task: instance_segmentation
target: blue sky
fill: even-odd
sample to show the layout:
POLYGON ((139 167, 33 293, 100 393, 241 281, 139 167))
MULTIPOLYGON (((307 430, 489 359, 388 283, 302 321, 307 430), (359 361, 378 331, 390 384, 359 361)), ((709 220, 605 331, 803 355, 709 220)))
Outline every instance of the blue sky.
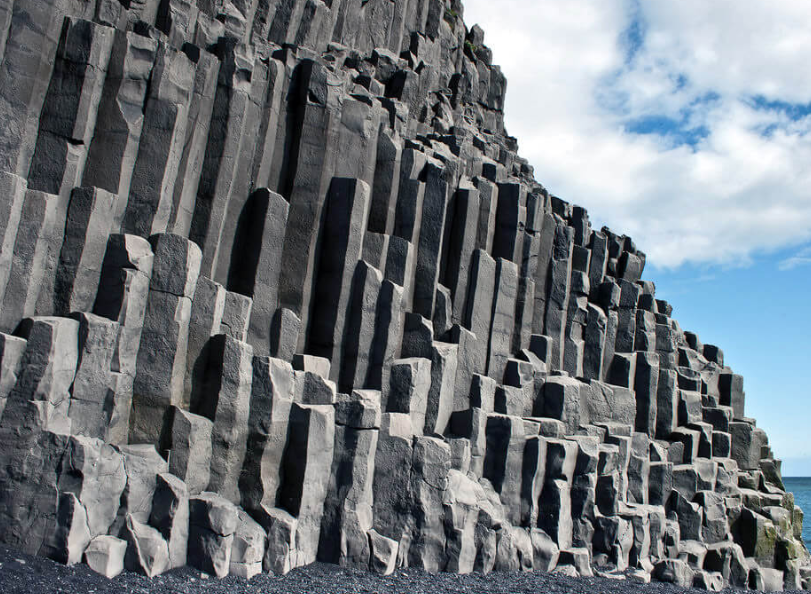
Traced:
POLYGON ((780 269, 780 261, 793 257, 794 251, 790 251, 754 258, 749 265, 731 268, 685 265, 676 270, 652 269, 645 275, 656 283, 657 293, 674 305, 674 316, 684 329, 696 332, 703 342, 720 345, 724 351, 725 362, 744 377, 744 387, 747 394, 746 415, 757 419, 758 425, 766 429, 776 455, 783 459, 785 476, 811 476, 811 443, 809 423, 811 419, 811 391, 807 373, 811 368, 809 341, 811 334, 811 315, 807 306, 811 292, 811 269, 809 265, 780 269))
POLYGON ((552 192, 589 210, 593 223, 630 235, 649 258, 646 277, 656 282, 657 294, 671 302, 681 326, 724 348, 727 363, 746 378, 747 410, 769 434, 776 455, 784 459, 784 475, 811 475, 811 443, 806 426, 811 422, 811 385, 805 376, 811 368, 811 311, 811 172, 811 34, 811 1, 783 0, 777 3, 758 0, 680 0, 676 2, 645 2, 635 0, 465 0, 465 19, 469 26, 478 22, 508 78, 507 127, 518 138, 522 153, 534 165, 537 179, 552 192))

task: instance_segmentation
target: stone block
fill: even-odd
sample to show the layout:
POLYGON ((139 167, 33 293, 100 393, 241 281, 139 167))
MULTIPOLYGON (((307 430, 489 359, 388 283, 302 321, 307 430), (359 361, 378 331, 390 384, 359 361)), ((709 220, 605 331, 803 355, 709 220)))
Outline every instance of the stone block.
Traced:
POLYGON ((103 535, 97 537, 91 541, 84 553, 84 561, 92 570, 110 579, 114 578, 124 570, 124 563, 125 553, 127 549, 127 542, 113 536, 103 535))
POLYGON ((229 570, 229 574, 249 580, 262 572, 265 554, 267 537, 264 529, 246 513, 242 510, 238 510, 237 525, 232 544, 229 570))
POLYGON ((125 528, 125 533, 127 544, 127 548, 124 560, 125 567, 129 570, 137 572, 151 578, 166 572, 170 567, 169 552, 167 544, 161 535, 159 531, 135 519, 131 516, 127 516, 125 528))
POLYGON ((535 412, 539 416, 545 416, 562 421, 566 427, 567 434, 575 434, 581 423, 581 419, 585 416, 583 412, 583 404, 581 400, 581 384, 575 379, 558 376, 548 378, 543 387, 543 409, 535 412))
POLYGON ((172 235, 159 235, 152 238, 155 256, 138 352, 133 397, 133 412, 130 423, 130 440, 137 443, 157 443, 166 412, 173 405, 180 405, 183 399, 187 362, 187 350, 192 301, 196 289, 201 259, 200 249, 187 239, 172 235))
POLYGON ((233 544, 238 525, 238 509, 226 499, 210 492, 204 492, 199 495, 191 498, 190 503, 188 550, 188 564, 204 572, 221 578, 227 576, 229 571, 233 544))
POLYGON ((408 413, 411 417, 412 424, 416 432, 425 426, 425 419, 428 395, 431 387, 431 361, 419 358, 413 358, 397 361, 393 364, 390 379, 390 388, 387 403, 387 412, 408 413))
POLYGON ((156 487, 149 519, 149 525, 158 529, 167 543, 169 558, 169 569, 186 566, 189 529, 189 494, 185 483, 172 474, 165 473, 157 475, 156 487))

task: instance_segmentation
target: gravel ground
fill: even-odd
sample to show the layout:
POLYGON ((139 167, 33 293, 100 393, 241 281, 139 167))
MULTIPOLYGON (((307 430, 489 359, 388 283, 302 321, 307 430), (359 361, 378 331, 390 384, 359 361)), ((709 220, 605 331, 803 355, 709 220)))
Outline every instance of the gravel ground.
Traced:
POLYGON ((82 565, 67 567, 46 559, 28 556, 0 545, 0 594, 50 594, 54 593, 77 594, 92 593, 167 594, 379 594, 551 594, 560 593, 583 594, 631 594, 635 593, 656 594, 698 593, 702 590, 686 590, 665 584, 643 585, 603 578, 571 578, 537 572, 528 574, 510 573, 473 574, 464 576, 449 574, 432 575, 420 570, 408 569, 385 577, 325 564, 317 564, 296 570, 285 576, 261 575, 249 581, 232 577, 220 580, 187 568, 172 571, 151 580, 133 573, 125 573, 110 581, 82 565))

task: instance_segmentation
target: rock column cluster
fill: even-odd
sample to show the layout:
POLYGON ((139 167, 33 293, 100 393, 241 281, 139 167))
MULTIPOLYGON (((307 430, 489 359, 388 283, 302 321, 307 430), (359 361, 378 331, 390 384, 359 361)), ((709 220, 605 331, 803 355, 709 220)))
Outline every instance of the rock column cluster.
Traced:
POLYGON ((478 28, 466 29, 459 0, 0 0, 0 542, 70 564, 82 562, 110 577, 126 568, 151 576, 187 564, 216 576, 283 573, 318 560, 385 573, 406 565, 436 571, 538 570, 674 582, 685 587, 811 588, 811 560, 801 540, 802 513, 784 488, 765 433, 744 412, 743 379, 724 364, 723 352, 681 329, 651 283, 641 279, 646 257, 628 237, 592 228, 586 211, 548 194, 502 125, 506 82, 478 28))

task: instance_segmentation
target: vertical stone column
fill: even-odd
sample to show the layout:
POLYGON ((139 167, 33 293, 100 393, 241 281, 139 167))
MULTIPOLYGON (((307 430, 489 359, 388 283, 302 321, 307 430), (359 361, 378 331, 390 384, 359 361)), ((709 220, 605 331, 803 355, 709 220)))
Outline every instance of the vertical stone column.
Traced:
POLYGON ((448 253, 448 260, 446 276, 446 282, 453 296, 453 323, 461 323, 465 312, 473 252, 476 246, 480 208, 479 191, 468 188, 460 188, 457 192, 455 202, 455 209, 450 244, 447 249, 448 253))
MULTIPOLYGON (((289 163, 294 164, 294 174, 282 183, 280 192, 289 198, 290 204, 279 283, 279 294, 280 306, 290 310, 300 316, 303 329, 308 327, 309 306, 315 278, 315 261, 317 253, 317 227, 322 218, 323 206, 332 178, 331 156, 334 152, 336 139, 334 106, 330 103, 328 72, 324 66, 305 59, 298 67, 300 94, 295 98, 297 113, 297 144, 290 148, 289 163)), ((300 347, 304 346, 304 335, 300 339, 300 347)))
POLYGON ((14 330, 21 319, 35 314, 38 299, 43 283, 48 261, 49 239, 55 224, 55 216, 58 199, 55 195, 29 190, 25 195, 15 239, 10 269, 0 310, 0 330, 10 332, 14 330))
POLYGON ((482 250, 478 250, 474 252, 470 278, 470 284, 464 326, 474 334, 476 339, 476 346, 473 358, 473 371, 479 373, 485 373, 487 369, 488 353, 494 298, 496 285, 496 262, 482 250))
POLYGON ((558 223, 555 228, 555 232, 548 288, 548 299, 545 317, 545 334, 552 337, 551 354, 547 361, 551 369, 563 369, 564 343, 572 264, 573 230, 564 223, 558 223))
POLYGON ((115 196, 103 190, 92 188, 75 188, 71 194, 67 215, 64 239, 61 243, 61 249, 56 266, 53 271, 54 278, 52 295, 41 294, 39 302, 45 297, 54 313, 58 315, 66 315, 71 312, 91 311, 99 285, 108 236, 113 226, 115 196))
POLYGON ((79 360, 79 348, 78 339, 79 323, 73 319, 44 317, 26 320, 20 328, 21 334, 27 341, 16 384, 9 394, 1 424, 12 430, 25 429, 27 435, 35 426, 40 430, 62 435, 70 435, 71 423, 69 415, 70 399, 69 391, 74 379, 79 360), (32 419, 25 423, 25 416, 36 414, 36 422, 32 419))
POLYGON ((111 370, 116 381, 115 400, 105 440, 118 445, 127 443, 132 399, 132 390, 136 373, 136 367, 154 259, 152 248, 146 239, 129 235, 111 235, 108 239, 93 313, 118 322, 118 334, 111 364, 111 370))
POLYGON ((504 507, 507 521, 514 525, 520 525, 522 513, 522 498, 521 500, 523 462, 526 437, 524 423, 521 418, 490 413, 487 418, 486 434, 487 446, 484 462, 484 478, 490 480, 504 507))
POLYGON ((495 289, 492 312, 492 325, 490 330, 488 356, 487 375, 499 382, 503 381, 504 371, 511 352, 516 299, 518 288, 518 268, 516 264, 504 259, 499 259, 497 263, 495 289))
POLYGON ((498 204, 496 214, 493 248, 492 254, 495 259, 503 258, 520 265, 522 260, 524 236, 524 231, 526 224, 526 190, 521 184, 513 183, 503 183, 498 186, 498 204))
POLYGON ((618 317, 618 330, 616 339, 615 352, 620 353, 630 353, 634 352, 634 345, 636 333, 636 310, 641 290, 639 286, 626 280, 620 280, 620 295, 618 317))
POLYGON ((279 276, 282 265, 282 255, 289 205, 282 196, 266 189, 260 189, 253 194, 247 204, 244 219, 245 224, 235 239, 234 254, 238 256, 230 268, 228 282, 229 290, 253 297, 253 305, 249 322, 247 342, 253 346, 257 356, 270 354, 273 320, 278 308, 278 294, 279 276))
POLYGON ((369 189, 369 199, 371 203, 372 188, 375 180, 375 172, 377 157, 378 132, 381 126, 381 118, 385 112, 380 103, 350 96, 345 99, 340 107, 340 118, 338 122, 336 153, 332 155, 335 176, 345 178, 354 178, 363 182, 369 189))
POLYGON ((373 485, 375 497, 373 525, 376 532, 398 543, 400 555, 408 555, 407 544, 410 540, 412 525, 410 516, 412 508, 412 497, 410 480, 413 454, 413 441, 414 433, 409 415, 404 413, 393 413, 387 412, 382 415, 381 427, 375 459, 375 471, 373 485))
POLYGON ((531 436, 526 439, 523 460, 523 465, 521 487, 521 526, 533 527, 537 526, 540 512, 539 506, 541 494, 545 480, 547 451, 546 450, 546 438, 539 436, 531 436))
POLYGON ((146 101, 140 142, 122 226, 123 232, 146 236, 169 231, 172 216, 175 184, 184 149, 190 100, 194 84, 195 66, 185 54, 168 46, 160 46, 150 80, 149 95, 146 101))
POLYGON ((40 117, 53 67, 65 13, 60 8, 58 0, 21 0, 14 3, 9 21, 4 29, 5 45, 0 72, 0 121, 4 122, 0 134, 0 170, 27 178, 36 141, 40 117))
POLYGON ((604 376, 603 362, 606 345, 606 339, 608 319, 603 310, 589 302, 587 310, 586 325, 584 330, 583 373, 583 379, 601 381, 604 376))
POLYGON ((381 389, 388 385, 392 364, 399 354, 403 331, 403 313, 404 291, 401 286, 389 280, 384 280, 379 291, 376 318, 376 326, 370 355, 369 366, 365 382, 365 386, 371 389, 381 389))
POLYGON ((479 210, 476 235, 475 249, 481 249, 488 253, 492 253, 497 203, 497 186, 486 179, 479 177, 474 180, 479 193, 479 210))
POLYGON ((590 288, 590 298, 593 299, 597 296, 600 284, 603 282, 606 272, 608 257, 608 244, 606 236, 600 232, 594 232, 591 237, 591 246, 590 244, 591 255, 588 272, 590 288))
POLYGON ((387 412, 392 412, 409 414, 411 425, 415 432, 421 432, 425 425, 428 395, 431 387, 431 361, 427 359, 414 357, 395 361, 392 370, 386 405, 387 412))
POLYGON ((455 383, 458 365, 458 345, 439 342, 434 342, 432 346, 431 373, 431 386, 427 398, 426 416, 424 430, 425 435, 439 434, 443 436, 448 425, 454 406, 455 383))
POLYGON ((557 220, 551 212, 545 212, 542 218, 538 250, 538 259, 535 274, 535 288, 533 322, 533 333, 540 335, 545 333, 545 322, 551 277, 551 268, 553 260, 554 244, 556 236, 557 220))
POLYGON ((21 363, 26 348, 27 340, 6 334, 0 334, 0 420, 2 416, 9 394, 17 382, 18 376, 21 371, 21 363))
POLYGON ((320 249, 314 291, 307 335, 307 352, 329 359, 332 364, 331 379, 337 380, 341 370, 341 348, 345 341, 344 328, 348 320, 355 272, 361 257, 369 210, 370 189, 368 185, 361 180, 345 178, 333 178, 326 201, 324 223, 321 230, 320 249))
POLYGON ((397 194, 399 183, 403 141, 395 131, 385 130, 382 124, 378 136, 376 164, 372 189, 369 220, 369 229, 374 232, 384 234, 389 234, 393 233, 396 208, 397 194))
POLYGON ((213 420, 212 437, 212 450, 210 480, 207 490, 216 493, 236 504, 240 502, 239 480, 247 450, 248 429, 253 371, 253 351, 249 345, 225 335, 218 335, 212 339, 208 360, 206 400, 200 402, 197 412, 213 420))
POLYGON ((463 411, 469 408, 471 386, 476 373, 482 370, 475 367, 473 358, 478 348, 478 339, 472 332, 457 324, 451 329, 450 336, 451 341, 458 345, 457 358, 457 372, 454 384, 454 411, 463 411))
POLYGON ((414 440, 412 473, 410 483, 414 506, 411 513, 414 520, 413 540, 408 551, 409 565, 435 573, 441 570, 445 557, 446 540, 443 509, 451 464, 450 446, 444 441, 438 438, 419 436, 414 440))
POLYGON ((250 85, 246 87, 247 101, 244 113, 242 117, 245 123, 233 164, 233 181, 228 190, 230 194, 221 224, 220 241, 212 274, 214 279, 230 288, 229 279, 231 268, 241 259, 241 254, 235 251, 239 243, 239 237, 246 214, 246 207, 253 190, 258 187, 252 177, 253 164, 261 142, 260 138, 262 110, 268 87, 269 63, 263 57, 263 52, 254 46, 247 46, 246 60, 251 63, 250 85))
POLYGON ((187 346, 186 371, 184 386, 184 394, 181 406, 184 410, 188 410, 193 402, 198 402, 205 389, 205 376, 211 337, 222 333, 221 327, 227 292, 223 286, 203 276, 199 276, 191 308, 187 346))
POLYGON ((133 412, 130 423, 130 441, 136 443, 158 443, 167 408, 182 402, 186 369, 187 345, 192 302, 197 284, 202 257, 201 251, 194 243, 175 235, 166 234, 152 237, 152 241, 155 255, 137 361, 133 399, 133 412))
POLYGON ((255 356, 253 360, 253 370, 252 387, 248 425, 248 451, 251 455, 246 458, 239 484, 243 507, 252 512, 257 512, 262 509, 269 510, 275 506, 282 477, 282 455, 287 444, 289 416, 293 401, 294 375, 291 365, 287 362, 272 358, 255 356))
POLYGON ((118 196, 115 214, 116 225, 120 226, 125 211, 144 120, 143 110, 154 60, 157 54, 158 44, 155 40, 129 32, 117 30, 114 41, 92 141, 89 148, 82 184, 86 187, 98 187, 118 196))
POLYGON ((561 439, 548 439, 547 446, 546 481, 542 492, 540 505, 539 524, 555 541, 561 550, 569 549, 572 544, 573 526, 571 493, 574 474, 576 467, 578 448, 577 442, 561 439))
POLYGON ((198 495, 207 489, 209 483, 212 451, 212 430, 213 424, 210 419, 173 407, 171 423, 162 439, 164 448, 168 450, 169 470, 172 474, 185 482, 190 495, 198 495))
POLYGON ((341 354, 339 374, 339 388, 346 393, 353 388, 366 388, 367 378, 373 358, 372 349, 375 337, 375 330, 380 294, 383 280, 381 272, 362 261, 358 261, 354 274, 341 354))
POLYGON ((426 167, 426 185, 422 211, 422 218, 418 243, 414 285, 414 311, 432 320, 436 288, 439 279, 440 259, 445 221, 448 189, 444 170, 430 162, 426 167))
POLYGON ((27 186, 25 180, 18 176, 0 171, 0 191, 5 198, 0 203, 0 296, 4 295, 7 284, 11 275, 16 239, 24 205, 27 186))
POLYGON ((679 392, 677 385, 677 375, 675 370, 660 368, 657 387, 656 408, 656 437, 659 439, 668 439, 670 435, 678 426, 678 414, 679 392))
POLYGON ((356 392, 348 399, 338 404, 335 433, 335 450, 321 530, 319 560, 362 569, 369 568, 370 544, 367 532, 373 528, 373 481, 375 469, 375 452, 377 448, 380 419, 380 404, 379 393, 369 391, 368 394, 356 392))
POLYGON ((66 17, 63 24, 52 77, 39 119, 39 130, 28 176, 30 188, 67 197, 71 189, 79 184, 96 124, 98 111, 111 53, 115 33, 113 29, 83 20, 66 17))
POLYGON ((199 14, 199 10, 195 0, 163 0, 158 6, 155 23, 156 28, 166 34, 171 44, 175 47, 180 47, 187 41, 191 42, 199 14))
POLYGON ((283 139, 284 124, 282 120, 284 107, 283 103, 288 89, 289 79, 289 72, 282 60, 271 57, 268 62, 267 76, 268 80, 265 97, 261 99, 262 106, 261 123, 258 133, 257 145, 253 157, 251 178, 254 187, 270 187, 271 171, 275 160, 280 157, 277 153, 277 142, 283 139))
POLYGON ((317 556, 321 522, 323 515, 334 451, 335 428, 333 407, 324 405, 302 405, 295 403, 291 409, 290 422, 290 439, 284 455, 284 478, 278 498, 279 504, 297 518, 296 541, 298 565, 306 565, 315 561, 317 556))
POLYGON ((179 235, 188 236, 191 226, 208 136, 212 118, 219 74, 220 62, 215 55, 201 51, 196 61, 194 79, 189 102, 185 137, 173 192, 169 231, 179 235))
POLYGON ((235 186, 239 160, 246 128, 246 116, 250 101, 251 79, 254 69, 254 56, 252 51, 238 44, 233 39, 220 42, 215 52, 221 61, 208 138, 189 233, 189 238, 203 248, 202 274, 218 280, 217 272, 220 244, 233 238, 223 237, 223 228, 235 186))
POLYGON ((79 313, 74 315, 79 322, 79 335, 80 359, 71 389, 71 397, 69 415, 71 419, 72 433, 98 439, 104 439, 107 434, 110 418, 116 398, 116 382, 111 374, 112 362, 119 330, 117 323, 97 315, 86 313, 79 313))
POLYGON ((636 358, 636 368, 634 385, 637 407, 635 430, 652 437, 656 436, 658 403, 658 386, 660 374, 659 359, 655 353, 646 353, 638 352, 636 358))

